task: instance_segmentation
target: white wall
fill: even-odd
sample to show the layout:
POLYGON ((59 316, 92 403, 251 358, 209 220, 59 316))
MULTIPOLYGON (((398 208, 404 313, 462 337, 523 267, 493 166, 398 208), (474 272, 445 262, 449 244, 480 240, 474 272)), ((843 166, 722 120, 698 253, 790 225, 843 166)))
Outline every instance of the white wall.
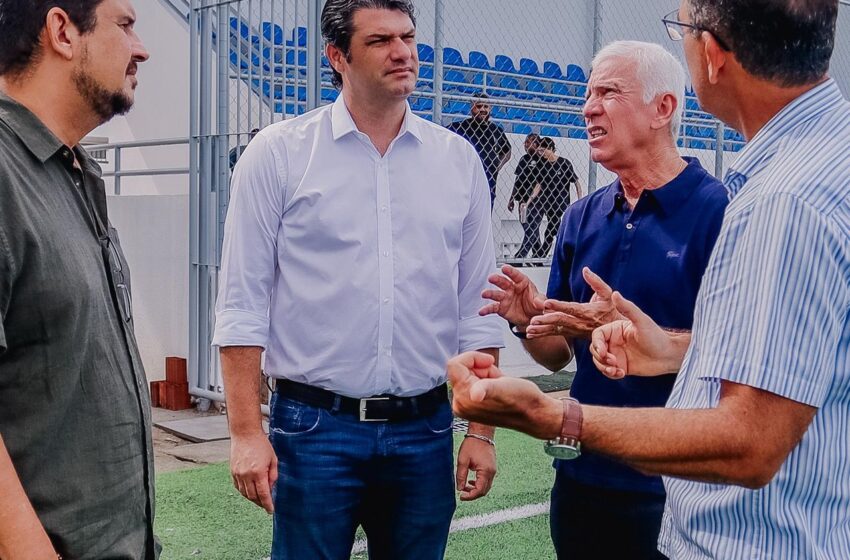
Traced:
POLYGON ((188 196, 153 195, 149 196, 108 196, 109 219, 118 231, 131 275, 135 331, 149 380, 164 379, 164 357, 169 356, 187 357, 188 353, 188 274, 189 270, 188 233, 188 196))

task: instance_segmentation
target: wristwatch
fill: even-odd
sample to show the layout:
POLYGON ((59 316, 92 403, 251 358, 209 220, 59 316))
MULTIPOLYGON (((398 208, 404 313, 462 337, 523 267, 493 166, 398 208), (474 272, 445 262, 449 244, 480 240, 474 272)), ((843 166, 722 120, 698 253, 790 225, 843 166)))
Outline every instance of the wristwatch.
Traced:
POLYGON ((544 449, 547 454, 557 459, 567 460, 571 460, 580 456, 581 452, 581 445, 580 440, 583 416, 581 406, 577 400, 569 397, 561 398, 564 408, 561 430, 559 436, 554 439, 547 441, 544 445, 544 449))

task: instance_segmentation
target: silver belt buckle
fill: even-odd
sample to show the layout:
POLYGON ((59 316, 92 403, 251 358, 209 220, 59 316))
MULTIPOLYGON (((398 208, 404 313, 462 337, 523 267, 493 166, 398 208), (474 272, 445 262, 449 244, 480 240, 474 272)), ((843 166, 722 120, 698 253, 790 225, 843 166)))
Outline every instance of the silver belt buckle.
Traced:
POLYGON ((366 418, 366 414, 367 404, 370 401, 386 401, 390 400, 389 397, 374 397, 370 398, 364 398, 360 399, 359 404, 359 420, 362 422, 386 422, 388 419, 370 419, 366 418))

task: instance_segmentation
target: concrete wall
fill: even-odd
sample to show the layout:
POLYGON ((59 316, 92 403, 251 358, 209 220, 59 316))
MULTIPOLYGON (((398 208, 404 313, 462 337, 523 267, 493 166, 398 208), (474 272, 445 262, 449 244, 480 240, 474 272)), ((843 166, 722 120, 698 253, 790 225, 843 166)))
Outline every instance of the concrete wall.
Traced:
POLYGON ((118 231, 131 273, 135 331, 149 379, 154 380, 164 378, 164 357, 169 356, 187 357, 188 351, 188 277, 189 267, 188 238, 188 195, 157 195, 153 196, 108 196, 109 219, 118 231))

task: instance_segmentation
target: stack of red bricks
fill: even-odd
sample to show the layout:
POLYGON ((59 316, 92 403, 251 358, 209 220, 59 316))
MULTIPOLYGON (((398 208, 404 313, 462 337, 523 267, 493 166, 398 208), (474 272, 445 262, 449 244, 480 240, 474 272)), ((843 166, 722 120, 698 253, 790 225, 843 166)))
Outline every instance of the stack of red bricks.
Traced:
POLYGON ((151 400, 153 407, 158 407, 170 410, 182 410, 191 408, 191 400, 188 390, 187 363, 185 359, 176 357, 166 357, 166 380, 150 382, 151 400))

